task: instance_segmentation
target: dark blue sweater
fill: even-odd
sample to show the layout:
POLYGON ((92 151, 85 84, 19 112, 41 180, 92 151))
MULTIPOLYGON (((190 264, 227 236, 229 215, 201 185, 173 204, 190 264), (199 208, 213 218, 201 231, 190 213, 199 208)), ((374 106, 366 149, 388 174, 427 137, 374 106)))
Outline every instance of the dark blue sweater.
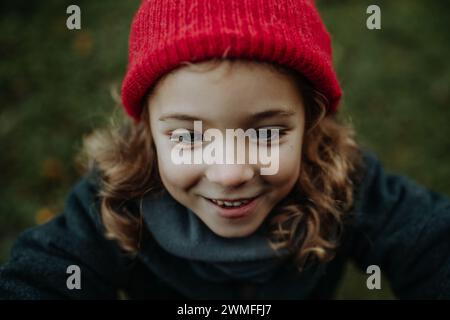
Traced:
POLYGON ((336 256, 331 262, 306 271, 294 280, 295 286, 284 287, 290 280, 287 274, 279 274, 266 283, 259 285, 240 282, 223 284, 210 283, 196 279, 188 269, 186 261, 165 251, 146 233, 140 253, 137 257, 133 258, 122 252, 115 242, 106 240, 99 213, 98 187, 92 175, 85 176, 72 190, 67 200, 63 213, 48 223, 25 231, 18 239, 13 248, 9 262, 0 268, 0 299, 51 299, 55 298, 116 299, 119 291, 126 293, 129 298, 193 298, 197 299, 222 298, 284 298, 289 299, 332 298, 347 259, 353 259, 364 272, 369 265, 378 265, 391 284, 392 289, 398 298, 450 299, 450 201, 447 197, 426 189, 403 177, 385 173, 380 163, 373 154, 365 152, 364 159, 366 168, 350 220, 345 226, 343 242, 336 256), (82 271, 82 290, 69 290, 66 285, 67 269, 71 265, 78 265, 82 271))

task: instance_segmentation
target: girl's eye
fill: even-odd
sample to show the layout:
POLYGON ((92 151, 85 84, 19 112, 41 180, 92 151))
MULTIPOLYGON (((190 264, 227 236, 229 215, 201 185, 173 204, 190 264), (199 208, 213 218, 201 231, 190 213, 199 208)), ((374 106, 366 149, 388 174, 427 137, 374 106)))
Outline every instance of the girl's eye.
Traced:
POLYGON ((176 131, 172 132, 170 140, 176 143, 184 145, 192 145, 196 143, 202 142, 203 138, 203 134, 198 132, 191 131, 185 130, 174 130, 176 131))
MULTIPOLYGON (((186 129, 177 129, 171 133, 170 140, 173 142, 183 146, 191 146, 197 145, 202 143, 204 138, 201 132, 190 131, 186 129)), ((255 135, 251 135, 251 139, 257 142, 275 143, 286 133, 284 128, 276 127, 265 127, 263 128, 259 128, 254 130, 255 135)))
POLYGON ((264 127, 266 128, 262 128, 256 129, 256 138, 258 141, 275 142, 275 140, 281 138, 279 137, 285 134, 283 128, 275 127, 264 127))

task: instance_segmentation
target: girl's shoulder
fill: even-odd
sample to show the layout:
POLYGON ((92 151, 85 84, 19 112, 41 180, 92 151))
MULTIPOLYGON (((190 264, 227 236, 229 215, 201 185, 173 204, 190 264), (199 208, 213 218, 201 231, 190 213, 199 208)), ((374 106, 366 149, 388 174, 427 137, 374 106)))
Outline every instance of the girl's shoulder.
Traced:
POLYGON ((446 195, 436 192, 425 187, 405 176, 385 171, 381 162, 374 153, 366 150, 363 154, 365 168, 363 177, 356 193, 355 204, 350 225, 352 230, 351 251, 358 265, 365 271, 369 265, 377 265, 389 278, 394 291, 399 297, 407 298, 422 297, 450 297, 450 199, 446 195))
POLYGON ((98 181, 94 172, 89 172, 82 177, 71 189, 66 199, 64 208, 60 214, 45 224, 28 229, 19 236, 12 248, 9 261, 0 268, 0 298, 19 299, 54 298, 69 297, 73 298, 116 297, 116 289, 124 285, 128 272, 129 257, 123 254, 115 242, 106 239, 99 213, 98 181), (72 290, 66 286, 70 273, 79 270, 84 283, 90 284, 82 290, 72 290))

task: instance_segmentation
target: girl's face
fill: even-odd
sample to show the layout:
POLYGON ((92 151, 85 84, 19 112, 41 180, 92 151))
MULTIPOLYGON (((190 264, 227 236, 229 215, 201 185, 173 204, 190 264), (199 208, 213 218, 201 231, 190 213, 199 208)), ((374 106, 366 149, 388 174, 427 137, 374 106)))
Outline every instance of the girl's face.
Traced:
MULTIPOLYGON (((292 189, 298 179, 301 163, 302 140, 304 129, 305 117, 303 101, 300 91, 292 77, 262 64, 235 62, 231 66, 226 62, 221 62, 217 67, 199 72, 191 66, 185 66, 176 70, 159 82, 149 101, 149 108, 151 130, 156 149, 160 177, 165 187, 175 200, 192 210, 215 234, 224 237, 242 237, 250 235, 259 227, 270 212, 292 189), (261 164, 247 161, 243 164, 175 164, 172 155, 174 148, 192 148, 189 141, 178 142, 171 138, 173 131, 182 128, 194 132, 194 120, 202 121, 202 130, 214 128, 225 134, 225 129, 259 129, 263 128, 279 130, 279 168, 276 174, 268 175, 261 175, 261 164), (233 199, 235 207, 229 207, 233 199)), ((193 149, 198 148, 202 136, 193 133, 193 149)))

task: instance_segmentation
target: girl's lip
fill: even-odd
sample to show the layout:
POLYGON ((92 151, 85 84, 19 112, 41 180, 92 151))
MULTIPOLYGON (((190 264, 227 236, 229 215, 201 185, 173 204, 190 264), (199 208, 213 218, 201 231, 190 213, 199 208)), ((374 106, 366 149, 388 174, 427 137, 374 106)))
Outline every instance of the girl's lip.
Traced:
POLYGON ((253 198, 247 203, 246 204, 239 207, 232 207, 228 208, 222 207, 211 201, 210 199, 206 198, 205 199, 218 210, 219 215, 225 218, 230 219, 235 219, 242 218, 251 214, 255 210, 253 210, 259 201, 260 197, 261 196, 258 196, 253 198))

